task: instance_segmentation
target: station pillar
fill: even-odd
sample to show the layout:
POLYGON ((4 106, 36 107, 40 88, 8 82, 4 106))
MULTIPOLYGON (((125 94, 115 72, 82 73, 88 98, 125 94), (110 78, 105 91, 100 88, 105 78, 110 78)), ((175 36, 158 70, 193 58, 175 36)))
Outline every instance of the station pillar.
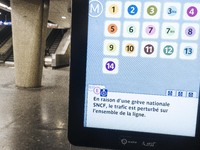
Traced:
POLYGON ((35 88, 41 86, 43 67, 46 42, 47 23, 48 19, 49 5, 49 0, 11 0, 11 6, 12 10, 11 11, 12 23, 13 45, 14 54, 15 76, 15 82, 16 86, 20 87, 29 88, 35 88))

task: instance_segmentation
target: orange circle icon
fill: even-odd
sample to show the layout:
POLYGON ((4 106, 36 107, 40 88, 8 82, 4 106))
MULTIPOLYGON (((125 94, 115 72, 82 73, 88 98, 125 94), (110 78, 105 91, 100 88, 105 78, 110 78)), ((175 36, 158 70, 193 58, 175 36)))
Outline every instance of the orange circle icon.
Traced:
POLYGON ((111 35, 112 34, 116 33, 118 29, 116 24, 110 24, 108 27, 108 31, 111 35))

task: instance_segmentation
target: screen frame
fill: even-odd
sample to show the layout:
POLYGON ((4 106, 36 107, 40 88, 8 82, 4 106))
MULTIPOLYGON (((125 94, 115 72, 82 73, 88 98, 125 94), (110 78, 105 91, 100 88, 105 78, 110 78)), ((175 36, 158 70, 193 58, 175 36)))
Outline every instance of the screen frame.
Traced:
POLYGON ((196 136, 195 138, 191 137, 175 136, 171 135, 157 134, 136 132, 113 130, 104 129, 90 128, 84 127, 84 115, 85 89, 87 52, 87 43, 88 21, 88 14, 89 0, 72 0, 72 19, 71 42, 71 57, 70 78, 69 101, 69 106, 68 129, 68 136, 69 140, 73 145, 82 146, 117 149, 131 149, 135 148, 142 149, 159 149, 166 150, 189 149, 196 150, 200 148, 200 116, 200 103, 198 107, 197 121, 196 136), (134 140, 141 144, 123 144, 123 140, 134 140), (153 146, 147 143, 152 143, 155 142, 157 143, 153 146), (144 142, 146 146, 142 144, 144 142))

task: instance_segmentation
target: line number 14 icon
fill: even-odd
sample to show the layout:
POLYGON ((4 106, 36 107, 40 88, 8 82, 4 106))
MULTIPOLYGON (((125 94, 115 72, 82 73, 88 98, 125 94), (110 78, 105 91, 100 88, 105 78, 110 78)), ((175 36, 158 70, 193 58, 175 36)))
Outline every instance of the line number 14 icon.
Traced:
POLYGON ((118 59, 115 59, 111 58, 113 59, 108 58, 104 58, 103 61, 103 73, 108 74, 117 74, 118 72, 118 59))
POLYGON ((113 71, 114 70, 116 65, 115 64, 113 61, 109 61, 105 64, 107 65, 105 66, 108 71, 113 71))

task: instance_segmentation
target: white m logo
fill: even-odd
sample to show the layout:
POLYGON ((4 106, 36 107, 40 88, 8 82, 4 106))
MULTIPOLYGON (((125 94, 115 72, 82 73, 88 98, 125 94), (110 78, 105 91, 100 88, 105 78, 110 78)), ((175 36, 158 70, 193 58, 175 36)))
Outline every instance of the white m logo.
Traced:
POLYGON ((92 4, 90 4, 90 11, 91 15, 93 13, 98 13, 99 15, 100 9, 100 4, 96 4, 96 6, 95 6, 92 4))
POLYGON ((92 0, 91 2, 90 0, 89 7, 89 15, 92 17, 97 17, 101 15, 103 11, 103 5, 101 4, 102 3, 97 0, 92 0))

